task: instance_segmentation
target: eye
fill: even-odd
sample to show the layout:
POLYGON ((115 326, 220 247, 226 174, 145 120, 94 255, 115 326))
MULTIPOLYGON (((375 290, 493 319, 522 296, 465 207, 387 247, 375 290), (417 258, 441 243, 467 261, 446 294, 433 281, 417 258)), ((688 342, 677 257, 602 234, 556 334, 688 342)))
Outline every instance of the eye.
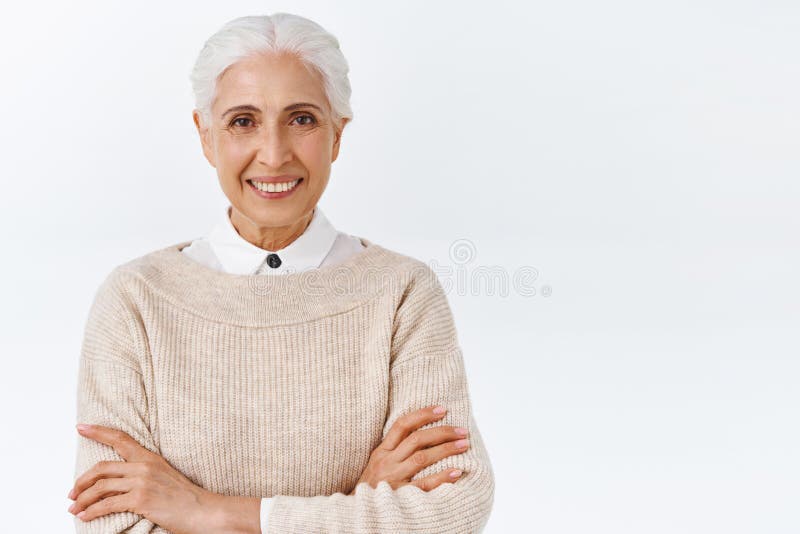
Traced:
POLYGON ((316 124, 316 120, 312 115, 308 114, 304 114, 302 115, 298 115, 295 119, 295 120, 300 119, 308 119, 307 121, 300 123, 300 126, 307 126, 311 125, 316 124))
POLYGON ((248 127, 252 121, 250 118, 246 117, 237 117, 231 121, 230 126, 233 126, 248 127), (243 123, 239 121, 241 121, 246 121, 243 123))

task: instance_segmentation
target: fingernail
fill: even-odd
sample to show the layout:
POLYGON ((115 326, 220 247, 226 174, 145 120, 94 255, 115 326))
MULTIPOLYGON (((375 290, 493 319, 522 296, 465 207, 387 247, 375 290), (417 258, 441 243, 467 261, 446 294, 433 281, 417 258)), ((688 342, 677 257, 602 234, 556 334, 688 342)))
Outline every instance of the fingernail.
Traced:
POLYGON ((451 478, 455 478, 459 477, 462 473, 462 471, 460 470, 454 470, 449 473, 451 478))
POLYGON ((84 510, 77 514, 77 517, 83 519, 86 513, 86 511, 84 510))
POLYGON ((74 502, 68 509, 69 512, 72 513, 74 512, 76 505, 74 502))
POLYGON ((83 431, 87 430, 89 429, 91 425, 85 424, 77 424, 76 427, 78 430, 83 431))
POLYGON ((456 433, 463 436, 467 435, 468 431, 466 428, 460 427, 458 427, 454 429, 456 433))
POLYGON ((441 406, 438 406, 433 409, 433 413, 438 415, 446 412, 446 410, 445 408, 441 406))
POLYGON ((468 440, 464 439, 463 439, 455 442, 456 447, 460 448, 464 448, 468 444, 468 440))
POLYGON ((68 498, 74 500, 74 492, 75 492, 74 488, 72 489, 71 489, 68 495, 68 498))

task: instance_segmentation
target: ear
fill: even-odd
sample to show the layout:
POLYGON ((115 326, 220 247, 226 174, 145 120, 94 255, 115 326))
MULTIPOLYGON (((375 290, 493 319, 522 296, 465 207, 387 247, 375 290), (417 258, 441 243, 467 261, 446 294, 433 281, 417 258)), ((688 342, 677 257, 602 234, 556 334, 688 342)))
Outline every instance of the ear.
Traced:
POLYGON ((211 136, 208 125, 203 125, 202 117, 199 111, 196 108, 193 112, 193 120, 197 129, 201 142, 203 152, 205 157, 212 167, 216 167, 213 148, 211 140, 211 136))
POLYGON ((341 138, 343 130, 345 126, 351 119, 346 118, 342 118, 338 127, 334 124, 335 132, 335 137, 333 146, 332 151, 332 162, 336 160, 338 156, 341 138))

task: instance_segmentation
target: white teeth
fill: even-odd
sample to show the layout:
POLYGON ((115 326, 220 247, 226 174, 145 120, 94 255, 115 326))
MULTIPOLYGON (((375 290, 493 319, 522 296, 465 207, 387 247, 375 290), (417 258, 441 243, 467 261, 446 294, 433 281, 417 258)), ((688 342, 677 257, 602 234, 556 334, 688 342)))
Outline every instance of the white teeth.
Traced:
POLYGON ((289 190, 295 187, 299 183, 300 179, 295 180, 290 182, 280 183, 266 183, 251 181, 254 186, 261 191, 270 192, 284 192, 289 190))

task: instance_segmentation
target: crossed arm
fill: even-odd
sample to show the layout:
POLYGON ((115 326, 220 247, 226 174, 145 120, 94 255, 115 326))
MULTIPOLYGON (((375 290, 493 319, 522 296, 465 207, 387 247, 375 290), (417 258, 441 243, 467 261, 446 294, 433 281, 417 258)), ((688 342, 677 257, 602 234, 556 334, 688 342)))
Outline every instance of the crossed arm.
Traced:
MULTIPOLYGON (((77 478, 69 495, 74 502, 69 511, 85 523, 109 514, 128 511, 142 515, 157 525, 167 528, 174 534, 210 531, 261 533, 260 514, 261 499, 254 497, 232 497, 213 493, 194 484, 159 455, 152 453, 123 431, 103 426, 80 424, 78 430, 82 437, 110 446, 125 462, 101 461, 77 478)), ((366 483, 374 488, 382 480, 396 489, 411 484, 428 492, 446 482, 454 483, 461 474, 458 470, 445 469, 423 478, 410 480, 421 470, 448 456, 461 453, 469 447, 465 429, 449 426, 418 429, 442 418, 447 410, 431 406, 408 414, 397 420, 382 443, 373 451, 369 462, 357 484, 366 483)), ((355 495, 355 486, 349 495, 355 495)))

